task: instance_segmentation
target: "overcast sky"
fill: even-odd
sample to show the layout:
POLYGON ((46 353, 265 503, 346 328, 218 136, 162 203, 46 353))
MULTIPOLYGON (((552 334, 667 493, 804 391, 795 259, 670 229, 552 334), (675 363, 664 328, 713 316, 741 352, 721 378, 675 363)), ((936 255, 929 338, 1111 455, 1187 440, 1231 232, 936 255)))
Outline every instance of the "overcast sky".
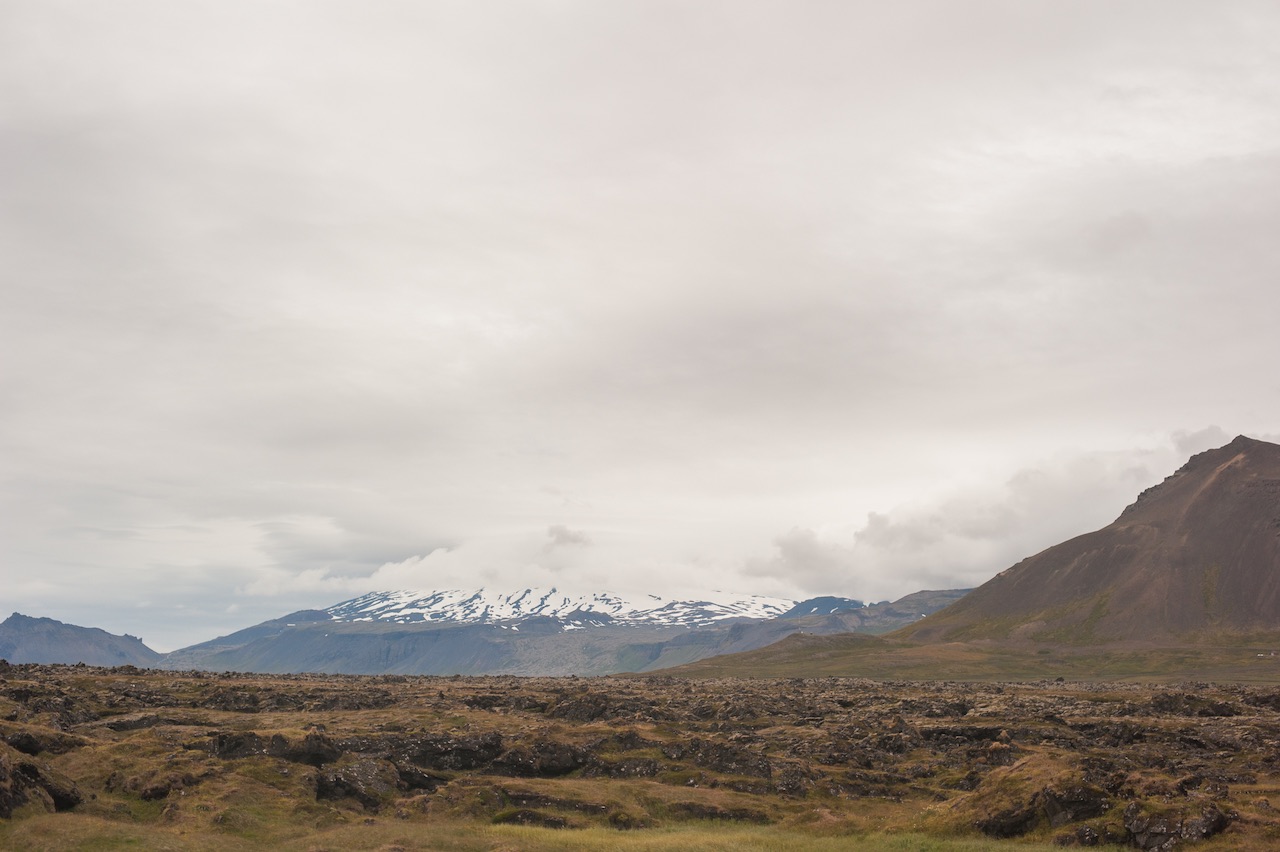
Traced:
POLYGON ((711 589, 793 597, 832 594, 872 600, 979 584, 1030 553, 1110 522, 1139 491, 1238 432, 1273 441, 1280 432, 1280 12, 1275 2, 706 1, 347 2, 0 1, 0 618, 13 611, 136 634, 161 651, 376 589, 545 586, 678 596, 711 589))

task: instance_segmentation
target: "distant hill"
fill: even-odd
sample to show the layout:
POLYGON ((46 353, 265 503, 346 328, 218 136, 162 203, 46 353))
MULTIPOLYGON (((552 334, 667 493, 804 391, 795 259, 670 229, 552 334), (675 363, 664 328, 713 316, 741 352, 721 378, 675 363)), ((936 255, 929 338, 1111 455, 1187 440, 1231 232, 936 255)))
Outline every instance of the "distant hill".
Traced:
POLYGON ((222 652, 233 651, 259 640, 269 640, 300 624, 326 623, 332 620, 331 616, 323 610, 303 610, 200 643, 165 654, 161 666, 171 669, 197 669, 202 667, 205 661, 222 652))
POLYGON ((1239 633, 1280 628, 1280 446, 1240 436, 1225 446, 1195 455, 1164 482, 1142 493, 1111 525, 1050 548, 1007 569, 952 606, 902 630, 897 637, 924 642, 978 639, 1018 642, 1093 644, 1123 641, 1159 643, 1208 632, 1239 633))
POLYGON ((162 659, 162 655, 147 647, 138 637, 114 635, 100 629, 75 626, 48 618, 40 618, 14 613, 0 625, 0 657, 12 663, 56 663, 73 664, 82 662, 89 665, 102 666, 134 665, 141 667, 155 667, 162 659))

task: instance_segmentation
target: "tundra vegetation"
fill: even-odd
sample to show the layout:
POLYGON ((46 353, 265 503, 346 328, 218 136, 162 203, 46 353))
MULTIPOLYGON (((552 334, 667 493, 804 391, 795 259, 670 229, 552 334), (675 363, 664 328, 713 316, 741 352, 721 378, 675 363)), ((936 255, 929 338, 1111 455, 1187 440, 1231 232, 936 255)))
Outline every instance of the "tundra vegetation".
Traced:
POLYGON ((1280 794, 1280 690, 1273 686, 1215 686, 1206 684, 889 682, 850 678, 692 680, 670 677, 563 678, 265 675, 4 664, 0 674, 0 848, 13 849, 525 849, 819 849, 960 850, 1115 845, 1137 848, 1270 849, 1280 845, 1280 816, 1270 805, 1280 794))

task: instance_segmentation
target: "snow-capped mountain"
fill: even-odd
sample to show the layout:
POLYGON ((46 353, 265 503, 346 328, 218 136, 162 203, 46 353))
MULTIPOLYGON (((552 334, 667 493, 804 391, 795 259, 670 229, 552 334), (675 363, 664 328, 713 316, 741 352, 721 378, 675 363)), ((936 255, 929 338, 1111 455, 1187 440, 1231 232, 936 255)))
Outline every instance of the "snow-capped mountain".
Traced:
POLYGON ((614 625, 702 627, 735 618, 767 619, 776 617, 795 607, 796 601, 778 598, 711 593, 696 600, 668 600, 652 595, 629 599, 610 593, 570 594, 554 589, 526 589, 511 593, 482 589, 474 590, 373 592, 325 609, 335 621, 350 622, 497 624, 518 622, 533 617, 545 617, 559 620, 565 630, 595 626, 614 625))
POLYGON ((163 667, 184 670, 439 675, 465 674, 592 675, 655 670, 716 655, 760 648, 799 631, 821 634, 854 631, 881 633, 910 623, 959 599, 965 591, 922 591, 893 602, 867 605, 852 599, 829 597, 801 601, 714 593, 691 600, 668 600, 653 596, 626 597, 607 593, 573 594, 554 589, 530 589, 509 593, 479 591, 405 591, 368 594, 321 610, 300 610, 166 655, 163 667))

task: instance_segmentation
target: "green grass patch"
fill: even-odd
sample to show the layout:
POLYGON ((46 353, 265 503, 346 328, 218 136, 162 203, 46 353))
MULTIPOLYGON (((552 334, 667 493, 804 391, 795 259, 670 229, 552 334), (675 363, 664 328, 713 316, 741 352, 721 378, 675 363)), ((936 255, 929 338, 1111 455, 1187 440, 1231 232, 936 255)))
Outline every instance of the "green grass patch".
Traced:
POLYGON ((238 837, 223 832, 155 826, 122 825, 91 817, 68 814, 42 816, 0 825, 0 848, 41 852, 135 850, 142 852, 237 852, 268 847, 284 852, 322 852, 344 850, 439 850, 443 852, 549 852, 565 850, 616 850, 620 852, 683 852, 687 850, 771 850, 777 852, 846 852, 851 848, 866 852, 983 852, 987 850, 1016 850, 1020 852, 1046 852, 1057 847, 1044 843, 997 842, 978 838, 939 838, 916 833, 849 833, 825 834, 797 831, 794 827, 696 823, 628 831, 609 828, 555 829, 514 825, 481 825, 468 821, 407 822, 381 817, 299 835, 287 831, 270 839, 238 837))

